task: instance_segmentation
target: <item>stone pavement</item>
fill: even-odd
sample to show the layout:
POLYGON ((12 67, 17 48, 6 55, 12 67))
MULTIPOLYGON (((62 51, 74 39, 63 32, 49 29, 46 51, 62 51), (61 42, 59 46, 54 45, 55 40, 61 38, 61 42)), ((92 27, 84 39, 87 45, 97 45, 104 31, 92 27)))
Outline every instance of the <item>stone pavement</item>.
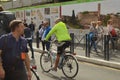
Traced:
MULTIPOLYGON (((100 53, 97 54, 93 51, 91 52, 90 57, 85 57, 85 50, 81 47, 76 47, 74 50, 75 54, 76 53, 78 54, 76 56, 78 60, 87 62, 99 65, 104 66, 110 67, 118 69, 120 69, 120 51, 110 52, 110 60, 108 61, 104 60, 104 54, 100 52, 100 53)), ((33 43, 33 47, 36 53, 37 52, 42 52, 42 51, 41 44, 39 48, 36 47, 36 43, 33 43)), ((53 44, 53 47, 52 47, 55 52, 56 50, 56 48, 53 44)))

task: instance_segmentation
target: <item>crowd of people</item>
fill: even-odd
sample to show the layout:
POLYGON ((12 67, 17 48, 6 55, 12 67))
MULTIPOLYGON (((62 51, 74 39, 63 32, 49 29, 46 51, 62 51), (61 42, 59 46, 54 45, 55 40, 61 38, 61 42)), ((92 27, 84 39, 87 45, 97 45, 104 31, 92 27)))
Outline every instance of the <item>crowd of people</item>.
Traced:
POLYGON ((99 53, 98 49, 97 51, 97 46, 100 41, 103 46, 103 39, 104 35, 108 35, 109 38, 107 42, 111 41, 113 50, 114 50, 115 46, 115 44, 114 43, 117 37, 117 32, 116 32, 114 27, 113 26, 113 21, 112 20, 108 20, 107 25, 106 31, 102 24, 102 21, 92 21, 91 24, 89 33, 90 45, 90 50, 91 52, 91 48, 94 47, 94 51, 97 53, 99 53))
MULTIPOLYGON (((26 20, 22 21, 23 20, 15 20, 11 21, 9 26, 11 30, 11 32, 7 34, 2 35, 0 38, 0 80, 31 80, 30 62, 30 58, 28 54, 28 50, 29 52, 27 45, 28 44, 30 48, 32 54, 31 57, 32 59, 36 58, 34 56, 34 52, 33 48, 32 43, 34 39, 35 24, 34 24, 32 20, 31 23, 28 25, 26 22, 26 20)), ((48 51, 50 47, 50 44, 49 40, 51 40, 51 36, 54 34, 55 35, 58 42, 65 42, 62 45, 57 47, 57 56, 54 67, 52 69, 53 71, 57 71, 57 67, 59 62, 60 56, 66 48, 70 46, 70 43, 71 39, 70 35, 66 26, 63 22, 61 18, 59 18, 55 20, 55 25, 51 28, 48 20, 43 21, 41 25, 39 27, 39 31, 38 29, 39 35, 39 39, 42 44, 43 51, 47 50, 48 51)))
MULTIPOLYGON (((13 20, 12 22, 11 20, 9 27, 11 28, 11 32, 0 37, 0 79, 5 80, 30 80, 31 78, 30 63, 30 59, 28 54, 28 50, 27 43, 30 48, 32 54, 31 57, 32 59, 36 58, 34 56, 34 51, 32 43, 34 40, 35 29, 35 25, 33 21, 28 25, 26 22, 26 20, 23 21, 19 20, 13 20), (26 72, 27 70, 27 74, 26 72)), ((57 71, 57 69, 60 57, 64 50, 71 45, 71 38, 65 23, 63 22, 61 18, 57 18, 55 21, 55 24, 52 28, 50 25, 49 21, 47 20, 42 21, 38 29, 39 37, 39 41, 42 45, 42 48, 43 52, 47 50, 48 52, 50 48, 50 43, 51 37, 53 34, 55 35, 58 42, 60 43, 64 42, 65 43, 60 46, 57 46, 57 55, 54 67, 52 69, 53 71, 57 71)), ((103 35, 105 34, 109 36, 111 41, 114 49, 114 42, 115 38, 113 37, 117 37, 117 35, 113 26, 113 22, 112 20, 108 20, 107 25, 107 30, 104 30, 102 23, 102 21, 92 21, 90 27, 89 35, 90 43, 90 51, 94 46, 94 51, 98 54, 97 45, 101 40, 103 40, 103 35)), ((109 42, 108 40, 107 42, 109 42)))

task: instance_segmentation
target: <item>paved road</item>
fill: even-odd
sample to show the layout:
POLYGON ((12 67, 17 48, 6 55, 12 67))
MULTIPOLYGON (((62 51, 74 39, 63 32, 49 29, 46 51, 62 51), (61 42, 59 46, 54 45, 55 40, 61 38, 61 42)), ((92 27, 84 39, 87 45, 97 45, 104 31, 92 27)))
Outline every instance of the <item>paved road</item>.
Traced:
MULTIPOLYGON (((61 70, 58 70, 58 72, 53 72, 51 71, 50 73, 46 73, 42 72, 41 68, 39 64, 40 53, 36 52, 35 51, 35 56, 36 62, 38 69, 38 73, 40 77, 41 80, 120 80, 120 70, 115 69, 102 66, 100 66, 84 62, 80 62, 79 60, 79 69, 80 67, 78 75, 73 79, 67 79, 63 74, 61 70)), ((31 55, 30 53, 29 51, 29 55, 31 55)))

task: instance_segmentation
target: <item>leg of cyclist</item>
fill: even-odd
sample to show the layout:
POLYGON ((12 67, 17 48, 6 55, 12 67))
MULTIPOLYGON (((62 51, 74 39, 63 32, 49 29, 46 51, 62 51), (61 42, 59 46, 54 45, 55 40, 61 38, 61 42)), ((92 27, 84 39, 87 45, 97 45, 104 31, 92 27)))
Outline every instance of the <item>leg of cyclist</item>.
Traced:
POLYGON ((60 56, 63 50, 63 45, 58 47, 57 48, 57 54, 55 64, 53 68, 52 69, 53 71, 57 71, 58 63, 59 65, 60 56))
POLYGON ((57 69, 59 62, 60 58, 60 54, 57 54, 57 56, 54 67, 53 68, 54 71, 57 71, 57 69))
POLYGON ((57 69, 59 62, 61 54, 63 54, 63 52, 64 52, 66 48, 70 46, 70 41, 65 41, 65 43, 61 46, 57 47, 57 57, 55 63, 55 64, 52 70, 57 71, 57 69))

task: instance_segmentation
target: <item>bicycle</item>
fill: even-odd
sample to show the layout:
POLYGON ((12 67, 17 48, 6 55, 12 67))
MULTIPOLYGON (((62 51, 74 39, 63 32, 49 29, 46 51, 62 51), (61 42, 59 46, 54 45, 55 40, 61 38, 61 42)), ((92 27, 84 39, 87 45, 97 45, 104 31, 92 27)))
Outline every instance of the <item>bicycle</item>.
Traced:
MULTIPOLYGON (((68 51, 66 53, 66 51, 61 55, 59 63, 58 68, 62 70, 63 74, 68 78, 74 78, 78 73, 79 68, 77 59, 76 58, 73 54, 70 54, 72 52, 68 51), (67 54, 68 52, 69 54, 67 54), (73 71, 74 70, 76 71, 73 71)), ((52 67, 53 67, 55 61, 55 57, 56 57, 55 53, 53 53, 51 49, 52 47, 52 43, 54 42, 50 41, 51 45, 50 43, 50 50, 49 51, 45 51, 41 54, 40 59, 40 65, 43 71, 48 73, 49 72, 50 72, 52 67)))
POLYGON ((39 76, 37 72, 37 65, 36 67, 35 62, 32 63, 35 65, 30 65, 30 69, 31 69, 32 76, 31 80, 40 80, 39 76))

